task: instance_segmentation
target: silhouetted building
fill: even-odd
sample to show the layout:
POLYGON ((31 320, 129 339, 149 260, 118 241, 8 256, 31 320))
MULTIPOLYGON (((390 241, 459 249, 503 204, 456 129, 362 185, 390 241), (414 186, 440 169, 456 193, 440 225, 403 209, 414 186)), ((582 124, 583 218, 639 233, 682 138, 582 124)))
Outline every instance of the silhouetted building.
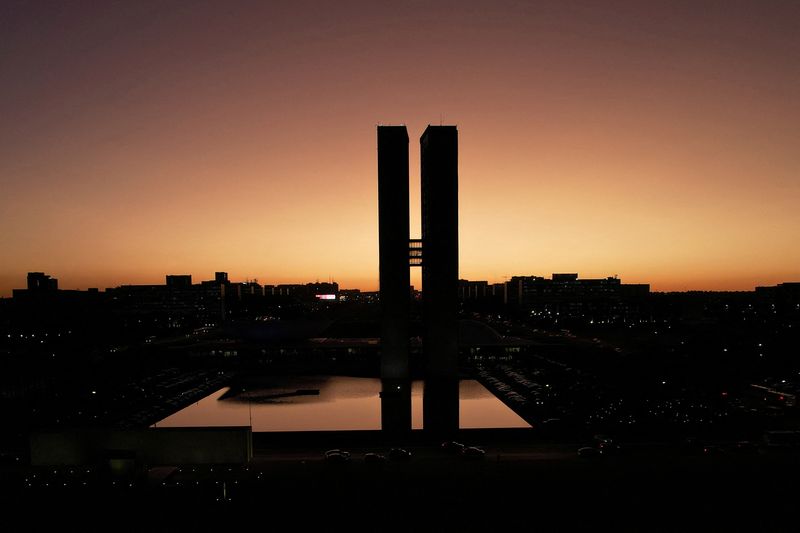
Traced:
POLYGON ((783 316, 788 315, 800 316, 800 282, 785 282, 772 286, 760 286, 755 288, 755 294, 760 304, 767 307, 772 313, 783 316))
POLYGON ((526 313, 540 318, 555 317, 595 320, 613 320, 631 318, 647 311, 650 288, 648 284, 624 284, 616 277, 593 279, 580 279, 576 273, 554 273, 551 279, 538 276, 514 276, 505 283, 488 285, 487 282, 459 280, 459 299, 473 309, 480 309, 480 304, 503 305, 514 308, 524 308, 526 313))
POLYGON ((29 272, 27 275, 27 289, 30 291, 54 291, 58 289, 58 280, 41 272, 29 272))
POLYGON ((422 225, 422 248, 423 348, 426 362, 425 387, 423 403, 423 423, 426 430, 438 433, 448 433, 458 429, 458 163, 458 132, 455 126, 429 126, 420 138, 422 225))
MULTIPOLYGON (((106 317, 101 307, 102 296, 96 288, 86 291, 58 289, 58 280, 41 272, 29 272, 27 276, 27 289, 12 289, 12 298, 8 300, 7 314, 5 318, 0 315, 0 330, 5 326, 14 331, 36 333, 46 338, 49 333, 57 335, 73 330, 85 331, 88 325, 101 321, 105 323, 106 317)), ((30 337, 43 348, 47 343, 41 338, 30 337)), ((3 337, 9 339, 7 332, 3 337)))
POLYGON ((551 280, 536 276, 514 276, 507 283, 508 288, 506 296, 507 303, 524 305, 548 302, 566 304, 572 302, 577 305, 591 301, 599 301, 605 299, 617 299, 620 295, 621 281, 615 277, 596 279, 578 279, 578 274, 562 274, 554 273, 551 280))
POLYGON ((338 283, 334 282, 316 282, 312 283, 306 284, 307 295, 309 299, 313 299, 325 301, 338 301, 339 289, 338 283))
POLYGON ((458 153, 457 130, 455 126, 429 126, 420 138, 421 160, 422 239, 409 240, 408 201, 408 135, 405 126, 380 126, 377 131, 378 141, 379 213, 381 331, 382 356, 381 363, 385 417, 392 420, 383 426, 387 429, 399 429, 407 427, 405 416, 398 416, 398 405, 406 406, 408 369, 410 296, 414 289, 410 287, 409 266, 421 266, 423 282, 423 342, 425 357, 425 395, 423 411, 425 429, 437 432, 458 430, 458 153), (396 402, 391 395, 400 395, 396 402))
POLYGON ((187 288, 191 287, 192 283, 192 279, 191 275, 166 275, 166 286, 170 288, 187 288))
POLYGON ((166 275, 165 285, 125 285, 106 289, 111 311, 122 321, 126 328, 146 330, 180 329, 191 327, 217 325, 224 317, 224 308, 225 286, 211 282, 203 282, 197 285, 192 284, 190 275, 166 275))
POLYGON ((482 300, 486 298, 490 295, 489 289, 489 285, 487 281, 479 281, 459 280, 459 290, 458 295, 460 300, 464 301, 473 300, 482 300))
POLYGON ((381 310, 381 368, 382 386, 381 397, 382 427, 385 431, 403 432, 411 429, 411 411, 409 369, 410 274, 409 263, 409 137, 405 126, 377 126, 378 162, 379 246, 379 298, 381 310))
POLYGON ((578 273, 553 273, 552 276, 552 282, 565 283, 574 282, 578 280, 578 273))
POLYGON ((286 298, 291 297, 300 297, 306 292, 306 286, 302 284, 280 284, 278 285, 272 286, 271 296, 286 298))
POLYGON ((268 296, 294 300, 300 302, 323 301, 338 301, 339 289, 338 283, 334 282, 315 282, 304 284, 283 284, 272 286, 266 286, 263 293, 268 296))
POLYGON ((222 285, 226 287, 225 294, 236 300, 240 300, 253 297, 260 297, 264 296, 264 288, 256 281, 248 281, 244 282, 228 282, 222 285))
POLYGON ((357 302, 361 301, 362 297, 360 289, 343 289, 339 291, 339 295, 340 301, 345 302, 357 302))
POLYGON ((410 297, 409 292, 410 278, 408 257, 409 253, 409 137, 405 126, 377 126, 378 159, 379 248, 379 281, 381 316, 381 376, 384 380, 407 379, 409 374, 409 313, 410 297))
POLYGON ((649 285, 623 285, 617 277, 611 277, 595 279, 579 279, 577 274, 553 274, 551 280, 535 276, 514 276, 507 284, 507 302, 528 305, 544 303, 551 303, 566 306, 572 305, 576 309, 593 302, 597 303, 618 301, 624 296, 632 297, 645 296, 649 293, 649 285))
POLYGON ((424 345, 427 361, 426 377, 451 379, 457 377, 458 285, 458 147, 457 130, 455 126, 428 126, 420 139, 421 151, 421 164, 422 238, 423 258, 422 271, 423 311, 425 324, 424 345))
POLYGON ((459 300, 470 310, 495 309, 501 306, 524 309, 525 313, 539 318, 556 317, 595 320, 612 320, 632 318, 648 312, 650 289, 649 284, 624 284, 616 277, 593 279, 580 279, 576 273, 554 273, 551 279, 538 276, 515 276, 506 282, 491 285, 484 281, 459 280, 459 300))
POLYGON ((229 304, 239 297, 231 289, 231 285, 226 272, 215 272, 215 276, 214 280, 202 281, 200 287, 211 300, 215 295, 218 301, 219 322, 225 322, 228 316, 229 304))

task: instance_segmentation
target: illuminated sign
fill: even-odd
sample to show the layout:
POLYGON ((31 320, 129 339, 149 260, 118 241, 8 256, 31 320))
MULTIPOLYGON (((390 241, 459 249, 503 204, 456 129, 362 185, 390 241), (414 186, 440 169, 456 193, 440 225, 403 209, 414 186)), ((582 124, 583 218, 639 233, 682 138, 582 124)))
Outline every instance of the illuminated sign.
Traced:
POLYGON ((316 298, 322 300, 335 300, 337 295, 333 294, 318 294, 317 296, 316 294, 316 298))

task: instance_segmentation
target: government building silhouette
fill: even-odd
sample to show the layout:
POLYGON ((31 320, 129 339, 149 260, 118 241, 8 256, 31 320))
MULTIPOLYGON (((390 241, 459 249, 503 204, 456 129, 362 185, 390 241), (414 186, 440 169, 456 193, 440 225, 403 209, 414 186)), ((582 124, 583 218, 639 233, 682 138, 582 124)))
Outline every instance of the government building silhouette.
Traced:
POLYGON ((428 126, 420 138, 422 235, 420 240, 409 239, 409 137, 405 126, 377 126, 378 155, 380 299, 381 305, 381 376, 383 380, 382 403, 383 429, 395 431, 410 430, 409 339, 410 267, 421 267, 423 288, 423 351, 425 359, 425 384, 423 406, 423 425, 426 431, 448 433, 458 430, 458 132, 455 126, 428 126))

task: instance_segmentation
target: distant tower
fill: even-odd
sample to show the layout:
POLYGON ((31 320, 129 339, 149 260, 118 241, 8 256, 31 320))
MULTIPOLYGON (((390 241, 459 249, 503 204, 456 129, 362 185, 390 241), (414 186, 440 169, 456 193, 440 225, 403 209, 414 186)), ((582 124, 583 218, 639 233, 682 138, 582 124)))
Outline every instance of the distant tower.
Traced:
POLYGON ((215 272, 215 279, 214 281, 217 287, 218 292, 220 317, 220 323, 225 323, 227 315, 226 304, 226 299, 228 296, 228 288, 230 285, 227 272, 215 272))
POLYGON ((455 126, 429 126, 420 138, 421 154, 422 251, 423 339, 423 345, 426 361, 424 410, 424 429, 443 433, 458 430, 458 132, 455 126))
POLYGON ((411 430, 410 384, 409 379, 409 346, 410 278, 408 252, 409 241, 409 139, 405 126, 377 126, 378 157, 379 249, 379 282, 381 313, 381 367, 382 389, 381 395, 382 427, 386 431, 402 432, 411 430))

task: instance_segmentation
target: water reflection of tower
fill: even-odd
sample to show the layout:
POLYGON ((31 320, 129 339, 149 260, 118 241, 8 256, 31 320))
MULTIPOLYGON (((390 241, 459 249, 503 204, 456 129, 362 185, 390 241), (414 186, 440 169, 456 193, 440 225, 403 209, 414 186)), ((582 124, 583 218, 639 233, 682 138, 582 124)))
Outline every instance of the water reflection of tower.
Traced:
POLYGON ((408 204, 408 136, 405 126, 378 126, 379 217, 381 326, 382 427, 386 430, 410 430, 410 393, 408 366, 409 305, 410 291, 409 266, 423 266, 423 337, 425 360, 425 393, 423 403, 423 424, 426 431, 445 433, 458 429, 458 357, 457 334, 458 246, 458 167, 457 130, 455 126, 428 126, 421 138, 422 241, 409 241, 408 204))

